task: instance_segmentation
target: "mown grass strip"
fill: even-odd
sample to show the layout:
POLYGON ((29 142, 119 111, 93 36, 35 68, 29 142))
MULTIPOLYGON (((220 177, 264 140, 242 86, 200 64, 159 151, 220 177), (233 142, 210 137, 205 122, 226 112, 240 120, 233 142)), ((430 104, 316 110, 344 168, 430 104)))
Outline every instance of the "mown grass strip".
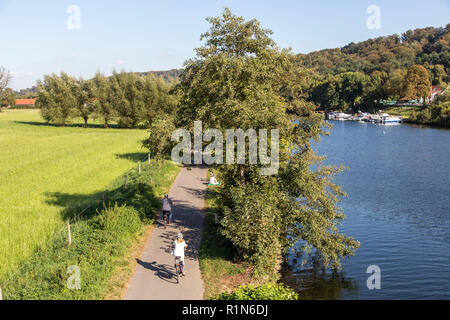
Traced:
POLYGON ((205 298, 208 299, 224 292, 230 292, 237 287, 252 282, 248 266, 241 263, 237 263, 233 261, 234 253, 232 246, 219 232, 218 227, 215 222, 215 215, 218 211, 216 200, 217 195, 216 191, 218 187, 209 186, 206 194, 207 207, 202 240, 200 251, 200 266, 205 287, 205 298))

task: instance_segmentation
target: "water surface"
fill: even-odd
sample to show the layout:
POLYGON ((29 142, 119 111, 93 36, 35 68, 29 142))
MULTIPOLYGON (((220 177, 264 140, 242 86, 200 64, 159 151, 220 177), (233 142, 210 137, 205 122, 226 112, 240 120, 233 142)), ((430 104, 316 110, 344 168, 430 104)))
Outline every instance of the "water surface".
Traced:
POLYGON ((362 243, 354 257, 344 260, 342 272, 325 271, 317 264, 312 263, 305 267, 300 267, 294 256, 290 257, 291 270, 286 273, 287 281, 300 290, 303 299, 450 299, 450 130, 435 129, 408 125, 386 126, 346 121, 334 121, 331 135, 322 139, 315 147, 319 154, 328 155, 327 164, 343 164, 350 169, 338 176, 335 181, 350 195, 341 204, 347 219, 340 228, 342 232, 355 238, 362 243), (366 283, 368 278, 367 267, 377 265, 381 270, 381 290, 368 290, 366 283))

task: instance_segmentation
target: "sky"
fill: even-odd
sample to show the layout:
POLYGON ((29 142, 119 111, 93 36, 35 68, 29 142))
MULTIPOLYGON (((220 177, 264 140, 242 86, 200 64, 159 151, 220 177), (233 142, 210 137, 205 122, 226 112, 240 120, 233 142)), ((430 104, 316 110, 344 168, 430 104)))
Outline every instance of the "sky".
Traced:
POLYGON ((428 0, 424 1, 408 0, 348 0, 344 1, 290 0, 221 0, 163 0, 89 0, 0 0, 0 65, 10 71, 13 77, 12 88, 16 90, 31 87, 46 74, 64 71, 74 76, 91 78, 98 70, 108 75, 115 69, 138 72, 166 70, 182 67, 184 62, 195 55, 194 49, 201 46, 200 35, 209 29, 205 17, 220 16, 224 7, 229 7, 233 13, 248 19, 257 18, 263 27, 271 29, 274 33, 272 37, 281 48, 291 47, 294 53, 306 53, 327 48, 341 47, 351 42, 363 41, 375 37, 402 33, 407 30, 429 26, 443 27, 450 22, 450 0, 428 0), (379 20, 373 20, 375 12, 367 9, 374 5, 379 8, 379 20), (368 28, 367 20, 381 22, 368 28), (68 10, 74 6, 79 9, 79 17, 76 11, 68 10))

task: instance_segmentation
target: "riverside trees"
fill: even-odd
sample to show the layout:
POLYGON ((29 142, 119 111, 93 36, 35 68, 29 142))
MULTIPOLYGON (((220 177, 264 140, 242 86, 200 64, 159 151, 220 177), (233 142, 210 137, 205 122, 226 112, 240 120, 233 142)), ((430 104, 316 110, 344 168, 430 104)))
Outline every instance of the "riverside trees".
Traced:
MULTIPOLYGON (((222 234, 232 242, 239 257, 253 264, 258 275, 275 276, 283 253, 300 239, 304 241, 306 250, 312 246, 320 252, 327 267, 340 268, 340 258, 353 254, 359 245, 357 241, 338 232, 339 221, 345 218, 336 203, 343 194, 339 187, 331 182, 331 178, 339 172, 339 168, 321 165, 323 158, 316 155, 311 147, 311 139, 318 140, 323 133, 324 121, 314 113, 315 106, 305 101, 300 86, 302 70, 298 70, 292 62, 292 55, 289 51, 280 49, 270 37, 271 31, 262 28, 257 20, 247 21, 232 14, 227 8, 221 17, 207 19, 211 26, 208 32, 202 35, 205 45, 197 50, 196 57, 188 61, 176 89, 180 96, 180 107, 176 124, 192 130, 194 121, 201 120, 205 129, 214 128, 225 134, 226 129, 257 129, 279 130, 280 144, 279 172, 270 176, 260 175, 261 164, 247 164, 217 165, 225 185, 220 191, 219 201, 221 209, 220 217, 222 234)), ((249 153, 246 149, 244 158, 249 159, 249 153)), ((270 144, 270 136, 266 142, 270 144)))
POLYGON ((157 115, 164 118, 163 114, 175 112, 176 98, 169 92, 174 83, 167 82, 150 74, 142 76, 132 73, 120 72, 114 72, 110 78, 99 73, 91 80, 76 79, 63 72, 59 76, 54 74, 45 76, 43 81, 38 81, 38 105, 41 109, 41 115, 46 121, 55 123, 63 126, 74 117, 81 117, 84 121, 84 126, 87 127, 90 118, 100 118, 107 129, 113 120, 117 120, 120 127, 150 126, 157 115))

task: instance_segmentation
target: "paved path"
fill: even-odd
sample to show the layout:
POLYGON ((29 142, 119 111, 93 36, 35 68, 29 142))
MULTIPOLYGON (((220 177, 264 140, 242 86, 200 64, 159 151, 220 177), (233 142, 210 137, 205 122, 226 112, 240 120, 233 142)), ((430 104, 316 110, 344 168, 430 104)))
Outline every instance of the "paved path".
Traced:
POLYGON ((169 196, 174 202, 174 224, 166 225, 157 222, 142 256, 137 261, 137 267, 125 296, 125 300, 199 300, 203 299, 204 290, 199 267, 199 250, 203 226, 205 198, 207 185, 207 169, 198 167, 185 168, 181 170, 172 187, 169 196), (181 231, 184 235, 188 247, 185 252, 186 276, 181 278, 181 283, 177 284, 174 275, 174 259, 171 255, 171 245, 176 236, 181 231))

